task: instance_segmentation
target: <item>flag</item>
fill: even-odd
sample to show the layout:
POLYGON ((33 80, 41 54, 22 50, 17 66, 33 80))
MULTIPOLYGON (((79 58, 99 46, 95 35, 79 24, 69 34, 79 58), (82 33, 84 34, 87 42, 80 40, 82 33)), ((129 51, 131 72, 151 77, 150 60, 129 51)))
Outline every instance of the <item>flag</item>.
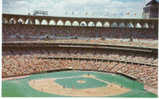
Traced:
POLYGON ((138 15, 136 14, 135 12, 134 16, 138 15))
POLYGON ((130 12, 127 12, 126 15, 130 15, 130 12))

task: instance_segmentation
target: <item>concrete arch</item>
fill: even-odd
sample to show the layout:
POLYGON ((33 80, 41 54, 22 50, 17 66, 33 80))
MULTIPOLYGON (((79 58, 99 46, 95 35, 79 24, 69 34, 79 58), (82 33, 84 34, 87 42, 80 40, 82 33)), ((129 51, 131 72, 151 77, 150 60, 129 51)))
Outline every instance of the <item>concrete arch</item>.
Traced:
POLYGON ((44 18, 41 22, 41 25, 48 25, 48 21, 45 19, 44 18))
POLYGON ((150 24, 150 28, 153 29, 155 28, 155 25, 154 24, 150 24))
POLYGON ((102 24, 99 20, 96 24, 96 27, 102 27, 102 24))
POLYGON ((62 20, 58 20, 57 23, 57 25, 61 26, 64 25, 63 21, 62 20))
POLYGON ((25 24, 33 24, 32 20, 28 18, 27 20, 26 18, 25 24))
POLYGON ((104 27, 110 27, 110 23, 109 22, 105 22, 103 26, 104 27))
POLYGON ((15 18, 10 18, 9 20, 9 24, 16 24, 16 22, 15 18))
POLYGON ((72 26, 79 26, 80 25, 78 21, 74 21, 72 24, 72 26))
POLYGON ((39 19, 35 19, 35 25, 40 25, 41 23, 39 19))
POLYGON ((149 27, 148 23, 144 23, 143 28, 149 28, 149 27))
POLYGON ((94 27, 95 26, 94 22, 90 21, 88 24, 88 27, 94 27))
POLYGON ((4 24, 8 24, 8 20, 6 18, 2 18, 2 23, 4 24))
POLYGON ((81 23, 80 21, 80 26, 82 26, 86 27, 87 25, 88 24, 84 21, 82 21, 81 23))
POLYGON ((53 19, 49 21, 49 25, 56 25, 56 23, 53 19))
POLYGON ((125 28, 126 26, 124 22, 123 22, 119 24, 120 29, 121 28, 125 28))
POLYGON ((134 26, 132 22, 128 23, 128 26, 126 27, 130 28, 134 28, 134 26))
POLYGON ((139 23, 137 23, 135 27, 138 28, 142 28, 141 24, 139 23))
POLYGON ((70 21, 68 19, 65 23, 65 26, 71 26, 72 25, 70 21))
POLYGON ((111 25, 111 27, 118 27, 118 24, 115 22, 114 21, 111 25))
POLYGON ((21 18, 19 18, 17 22, 19 24, 24 24, 25 23, 23 19, 21 18))

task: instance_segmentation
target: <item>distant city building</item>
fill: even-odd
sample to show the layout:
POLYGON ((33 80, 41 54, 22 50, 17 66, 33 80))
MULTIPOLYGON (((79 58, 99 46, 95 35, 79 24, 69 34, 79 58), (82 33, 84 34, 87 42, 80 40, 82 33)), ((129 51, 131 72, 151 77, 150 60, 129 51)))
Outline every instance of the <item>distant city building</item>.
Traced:
POLYGON ((159 2, 155 0, 152 0, 148 3, 147 3, 143 9, 143 18, 149 19, 150 18, 158 18, 159 14, 158 16, 159 12, 159 7, 158 9, 159 5, 159 2))
POLYGON ((28 16, 32 15, 30 14, 32 13, 28 13, 28 16))
POLYGON ((42 16, 47 16, 48 15, 48 11, 35 10, 33 14, 33 16, 41 15, 42 16))
MULTIPOLYGON (((33 16, 47 16, 48 15, 48 11, 35 10, 33 13, 33 16)), ((29 18, 27 21, 26 19, 26 24, 32 24, 33 23, 29 18)), ((28 16, 32 16, 31 13, 28 13, 28 16)))

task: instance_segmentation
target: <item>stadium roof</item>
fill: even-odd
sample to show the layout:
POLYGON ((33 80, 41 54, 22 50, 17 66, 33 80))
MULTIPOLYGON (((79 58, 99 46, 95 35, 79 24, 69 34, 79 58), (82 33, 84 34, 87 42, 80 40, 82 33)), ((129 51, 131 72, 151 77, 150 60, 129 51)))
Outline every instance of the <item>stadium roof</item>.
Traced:
POLYGON ((151 0, 150 2, 146 4, 146 6, 151 5, 159 4, 159 2, 155 0, 151 0))

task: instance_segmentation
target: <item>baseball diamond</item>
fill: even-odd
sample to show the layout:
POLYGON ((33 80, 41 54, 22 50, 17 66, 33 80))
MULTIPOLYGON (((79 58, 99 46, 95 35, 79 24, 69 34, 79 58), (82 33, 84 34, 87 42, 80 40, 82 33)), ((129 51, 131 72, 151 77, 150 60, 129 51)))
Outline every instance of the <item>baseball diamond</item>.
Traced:
POLYGON ((95 96, 122 97, 156 97, 156 95, 152 93, 146 91, 143 84, 129 78, 119 75, 115 74, 107 73, 92 71, 63 71, 59 72, 56 72, 40 74, 31 75, 24 78, 22 78, 11 80, 4 80, 2 84, 3 84, 3 91, 2 95, 4 96, 8 96, 12 97, 16 96, 20 97, 22 96, 39 97, 43 96, 47 97, 56 96, 95 96), (83 81, 86 83, 78 83, 78 81, 83 81), (16 88, 16 91, 14 91, 14 88, 16 88))

